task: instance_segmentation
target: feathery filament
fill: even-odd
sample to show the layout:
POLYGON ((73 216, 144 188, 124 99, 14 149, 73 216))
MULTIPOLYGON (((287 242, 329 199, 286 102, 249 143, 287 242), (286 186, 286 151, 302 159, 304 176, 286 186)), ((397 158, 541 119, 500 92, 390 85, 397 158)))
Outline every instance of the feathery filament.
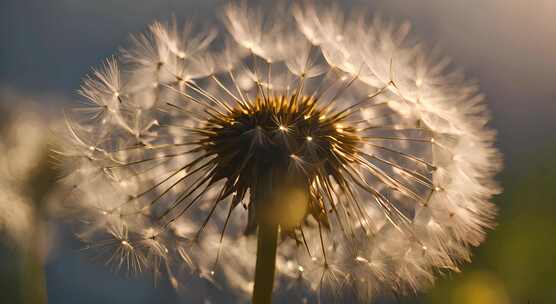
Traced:
POLYGON ((417 290, 433 282, 437 269, 456 269, 461 261, 469 259, 469 246, 476 246, 484 239, 485 229, 493 226, 494 208, 488 201, 498 190, 492 177, 500 168, 498 152, 491 146, 495 135, 485 127, 487 120, 480 94, 457 73, 446 73, 444 61, 429 60, 419 47, 407 41, 408 26, 396 28, 377 19, 370 24, 364 16, 343 17, 338 9, 293 5, 288 16, 273 19, 243 5, 226 7, 224 22, 232 39, 222 40, 217 30, 197 31, 189 24, 182 30, 175 23, 151 25, 149 33, 133 37, 131 46, 84 80, 81 92, 88 104, 67 113, 68 139, 65 154, 74 160, 67 179, 85 227, 79 237, 102 254, 108 263, 133 273, 148 269, 168 275, 176 288, 184 274, 213 282, 223 278, 238 291, 252 292, 255 246, 251 236, 267 224, 281 227, 276 264, 279 291, 292 292, 298 287, 311 290, 317 299, 346 296, 350 288, 363 302, 380 290, 417 290))

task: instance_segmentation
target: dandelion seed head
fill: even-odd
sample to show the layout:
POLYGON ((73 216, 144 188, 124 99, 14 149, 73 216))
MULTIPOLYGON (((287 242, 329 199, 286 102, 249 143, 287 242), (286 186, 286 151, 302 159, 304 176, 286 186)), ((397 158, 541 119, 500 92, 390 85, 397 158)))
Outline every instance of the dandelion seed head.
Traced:
POLYGON ((75 162, 70 184, 77 184, 72 193, 87 220, 81 238, 93 248, 103 249, 112 265, 133 272, 167 270, 173 286, 185 287, 177 273, 194 273, 215 285, 222 278, 242 292, 252 292, 255 243, 252 239, 262 224, 278 225, 282 236, 276 264, 278 275, 306 282, 305 288, 319 297, 339 298, 347 285, 354 288, 362 302, 384 288, 397 291, 420 290, 433 282, 438 269, 456 269, 461 262, 469 259, 469 247, 479 245, 494 221, 495 209, 488 199, 499 191, 492 177, 500 168, 499 154, 493 147, 494 133, 483 126, 488 119, 473 84, 449 76, 406 38, 408 26, 396 27, 357 15, 344 15, 338 8, 296 4, 279 12, 289 12, 279 17, 241 4, 226 6, 223 16, 224 29, 201 30, 189 24, 181 28, 177 23, 153 23, 148 34, 135 36, 128 48, 85 79, 81 91, 89 106, 68 114, 66 151, 75 162), (169 265, 180 265, 178 272, 169 265), (99 210, 113 211, 103 215, 99 210))

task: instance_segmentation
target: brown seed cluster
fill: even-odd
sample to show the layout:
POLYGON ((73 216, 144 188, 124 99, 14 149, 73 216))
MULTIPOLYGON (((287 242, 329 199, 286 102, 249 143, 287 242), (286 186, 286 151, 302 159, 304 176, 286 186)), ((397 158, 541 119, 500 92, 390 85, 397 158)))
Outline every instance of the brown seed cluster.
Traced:
POLYGON ((224 193, 235 194, 234 202, 239 203, 249 190, 251 199, 249 206, 249 221, 246 232, 252 232, 259 223, 272 223, 279 224, 284 228, 296 228, 309 213, 326 225, 326 213, 323 206, 320 191, 317 187, 316 180, 324 181, 330 178, 341 180, 343 175, 341 171, 343 166, 351 161, 351 156, 357 152, 360 142, 355 129, 343 123, 349 112, 335 112, 325 107, 319 107, 317 98, 295 95, 288 96, 259 97, 252 103, 241 103, 235 108, 225 114, 214 113, 205 128, 199 131, 206 135, 202 145, 208 154, 216 155, 213 180, 227 179, 224 193))

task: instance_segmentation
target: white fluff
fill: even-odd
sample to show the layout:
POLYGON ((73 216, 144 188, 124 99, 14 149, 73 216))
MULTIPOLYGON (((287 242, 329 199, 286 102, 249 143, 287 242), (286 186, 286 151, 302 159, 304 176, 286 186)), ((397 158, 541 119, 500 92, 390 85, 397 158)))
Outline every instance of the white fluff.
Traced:
POLYGON ((219 112, 235 102, 250 102, 261 91, 288 95, 297 88, 301 79, 305 81, 300 94, 309 95, 324 88, 323 99, 342 93, 333 101, 335 110, 356 105, 357 117, 353 123, 365 140, 363 152, 350 173, 363 179, 372 192, 357 190, 348 198, 337 185, 328 204, 338 209, 337 216, 330 216, 330 229, 325 231, 322 247, 317 222, 309 220, 303 228, 310 253, 290 239, 280 243, 278 267, 280 291, 288 292, 296 289, 291 282, 308 281, 301 285, 315 292, 317 298, 346 296, 351 289, 363 301, 384 290, 418 290, 430 284, 439 269, 457 270, 459 263, 470 258, 469 248, 484 241, 486 229, 494 226, 495 207, 488 200, 499 191, 492 177, 500 168, 500 155, 493 146, 494 133, 485 126, 488 121, 482 97, 460 74, 447 72, 448 60, 427 57, 422 46, 408 39, 409 27, 406 23, 399 27, 360 15, 344 15, 338 8, 297 5, 268 15, 243 5, 226 7, 223 21, 228 31, 201 31, 189 24, 182 30, 174 24, 153 23, 149 33, 133 37, 132 46, 84 81, 82 92, 90 103, 80 115, 70 115, 66 154, 78 159, 73 175, 66 180, 75 187, 76 200, 86 219, 82 238, 92 246, 112 250, 104 253, 115 267, 137 272, 148 268, 167 273, 175 283, 183 268, 199 277, 225 280, 239 292, 251 293, 256 242, 242 235, 246 214, 241 205, 249 202, 247 198, 232 211, 222 242, 220 237, 229 209, 229 202, 217 208, 202 233, 197 234, 212 206, 211 198, 218 196, 218 187, 204 190, 201 176, 186 178, 192 172, 179 169, 192 160, 195 137, 184 130, 204 125, 195 118, 210 105, 219 112), (182 206, 172 209, 172 203, 189 190, 199 197, 199 204, 181 215, 182 206), (166 216, 180 216, 163 226, 152 219, 170 209, 166 216), (345 200, 361 203, 359 209, 345 200), (217 47, 213 40, 227 41, 217 47), (162 179, 165 186, 156 187, 162 179))

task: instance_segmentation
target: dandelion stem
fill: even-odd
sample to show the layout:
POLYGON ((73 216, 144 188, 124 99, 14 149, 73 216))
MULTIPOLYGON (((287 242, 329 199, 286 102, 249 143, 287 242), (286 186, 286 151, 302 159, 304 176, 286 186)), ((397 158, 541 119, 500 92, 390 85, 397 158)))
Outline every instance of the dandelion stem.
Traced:
POLYGON ((259 228, 257 236, 257 258, 256 263, 254 288, 252 300, 253 304, 271 304, 272 294, 274 280, 276 252, 277 248, 278 225, 259 225, 259 228))

